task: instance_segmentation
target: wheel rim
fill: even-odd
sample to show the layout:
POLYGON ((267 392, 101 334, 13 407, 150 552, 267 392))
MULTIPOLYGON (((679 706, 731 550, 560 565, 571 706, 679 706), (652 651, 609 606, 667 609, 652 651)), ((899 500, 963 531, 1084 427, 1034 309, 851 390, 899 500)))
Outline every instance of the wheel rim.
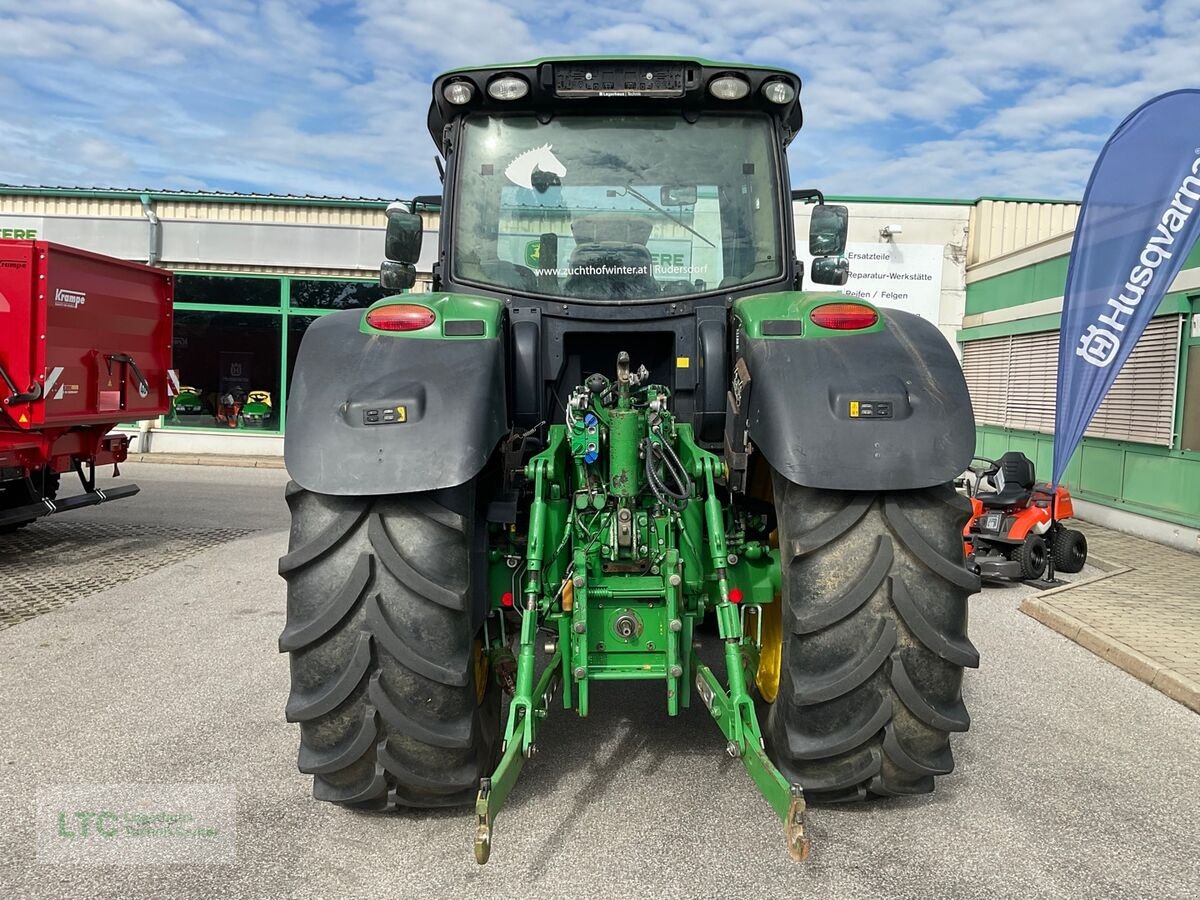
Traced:
POLYGON ((475 678, 477 705, 482 705, 487 694, 489 670, 488 657, 483 648, 481 640, 475 640, 473 648, 473 667, 475 678))
POLYGON ((782 623, 782 597, 776 593, 774 602, 760 606, 761 626, 761 644, 758 667, 755 678, 755 683, 761 696, 768 702, 774 702, 778 694, 781 670, 783 634, 782 623))

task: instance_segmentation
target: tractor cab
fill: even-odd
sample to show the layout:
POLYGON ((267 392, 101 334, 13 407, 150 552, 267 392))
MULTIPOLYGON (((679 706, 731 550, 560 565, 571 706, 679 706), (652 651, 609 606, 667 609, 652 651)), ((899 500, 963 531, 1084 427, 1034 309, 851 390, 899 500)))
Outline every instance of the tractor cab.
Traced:
MULTIPOLYGON (((681 60, 610 59, 597 61, 544 60, 510 66, 460 69, 435 81, 428 128, 445 160, 440 243, 432 290, 504 298, 517 340, 509 369, 521 377, 514 386, 520 425, 531 426, 561 411, 570 389, 626 349, 679 397, 681 412, 708 445, 720 441, 727 384, 702 375, 727 371, 727 308, 737 296, 798 288, 802 277, 795 250, 786 148, 801 126, 798 77, 782 70, 681 60)), ((829 284, 845 283, 846 208, 820 205, 812 218, 812 280, 829 284)), ((380 273, 384 287, 403 288, 413 285, 422 225, 412 205, 396 204, 389 211, 388 259, 380 273)), ((819 192, 803 191, 805 199, 821 200, 819 192)))

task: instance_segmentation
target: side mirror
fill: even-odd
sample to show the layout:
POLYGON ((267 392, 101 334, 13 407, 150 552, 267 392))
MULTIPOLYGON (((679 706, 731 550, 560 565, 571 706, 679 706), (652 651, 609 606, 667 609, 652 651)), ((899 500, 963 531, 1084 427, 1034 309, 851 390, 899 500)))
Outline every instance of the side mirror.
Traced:
POLYGON ((813 207, 810 220, 809 237, 809 252, 812 257, 841 256, 845 251, 848 228, 848 211, 846 206, 821 204, 813 207))
POLYGON ((389 260, 383 263, 380 270, 379 282, 381 287, 387 290, 403 291, 413 287, 416 280, 416 268, 412 263, 389 260))
POLYGON ((387 259, 395 262, 415 264, 419 259, 423 233, 423 224, 420 216, 410 212, 398 203, 388 207, 384 254, 387 259))
POLYGON ((662 187, 660 193, 660 205, 665 206, 691 206, 696 204, 698 197, 698 186, 668 185, 662 187))
POLYGON ((811 280, 818 284, 840 286, 846 284, 849 276, 849 264, 847 258, 840 256, 826 256, 813 259, 811 266, 811 280))

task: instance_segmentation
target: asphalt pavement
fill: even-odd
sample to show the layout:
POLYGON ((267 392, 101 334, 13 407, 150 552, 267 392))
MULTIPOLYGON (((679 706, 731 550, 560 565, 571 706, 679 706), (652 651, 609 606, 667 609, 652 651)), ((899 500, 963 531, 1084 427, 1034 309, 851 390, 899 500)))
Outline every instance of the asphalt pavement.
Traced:
MULTIPOLYGON (((492 862, 479 868, 471 856, 473 825, 470 810, 379 815, 351 812, 311 800, 309 779, 295 772, 297 727, 284 722, 289 666, 275 645, 284 623, 284 586, 274 567, 287 542, 283 471, 132 464, 125 473, 144 487, 138 498, 75 514, 80 522, 144 528, 249 531, 0 630, 0 812, 0 897, 29 897, 601 897, 1194 898, 1200 895, 1196 790, 1200 768, 1200 717, 1018 611, 1025 587, 992 588, 972 601, 970 635, 982 653, 982 669, 968 673, 965 692, 973 727, 953 743, 958 766, 930 796, 809 810, 813 856, 802 866, 786 857, 782 829, 701 707, 671 721, 655 684, 602 685, 587 720, 554 710, 507 807, 497 820, 492 862), (39 863, 37 790, 50 785, 131 784, 216 784, 236 796, 236 856, 230 862, 154 867, 39 863)), ((0 543, 0 598, 4 592, 6 559, 0 543)))

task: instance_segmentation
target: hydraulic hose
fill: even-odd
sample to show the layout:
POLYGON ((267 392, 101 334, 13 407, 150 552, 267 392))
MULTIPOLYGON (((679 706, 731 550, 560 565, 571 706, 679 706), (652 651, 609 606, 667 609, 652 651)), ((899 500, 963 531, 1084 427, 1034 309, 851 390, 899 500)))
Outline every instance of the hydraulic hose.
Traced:
POLYGON ((677 455, 663 437, 660 429, 656 428, 654 432, 660 438, 660 443, 656 443, 648 437, 643 440, 646 480, 656 498, 667 507, 676 511, 682 511, 691 495, 692 487, 691 480, 677 455), (660 464, 665 475, 660 474, 658 468, 660 464))

